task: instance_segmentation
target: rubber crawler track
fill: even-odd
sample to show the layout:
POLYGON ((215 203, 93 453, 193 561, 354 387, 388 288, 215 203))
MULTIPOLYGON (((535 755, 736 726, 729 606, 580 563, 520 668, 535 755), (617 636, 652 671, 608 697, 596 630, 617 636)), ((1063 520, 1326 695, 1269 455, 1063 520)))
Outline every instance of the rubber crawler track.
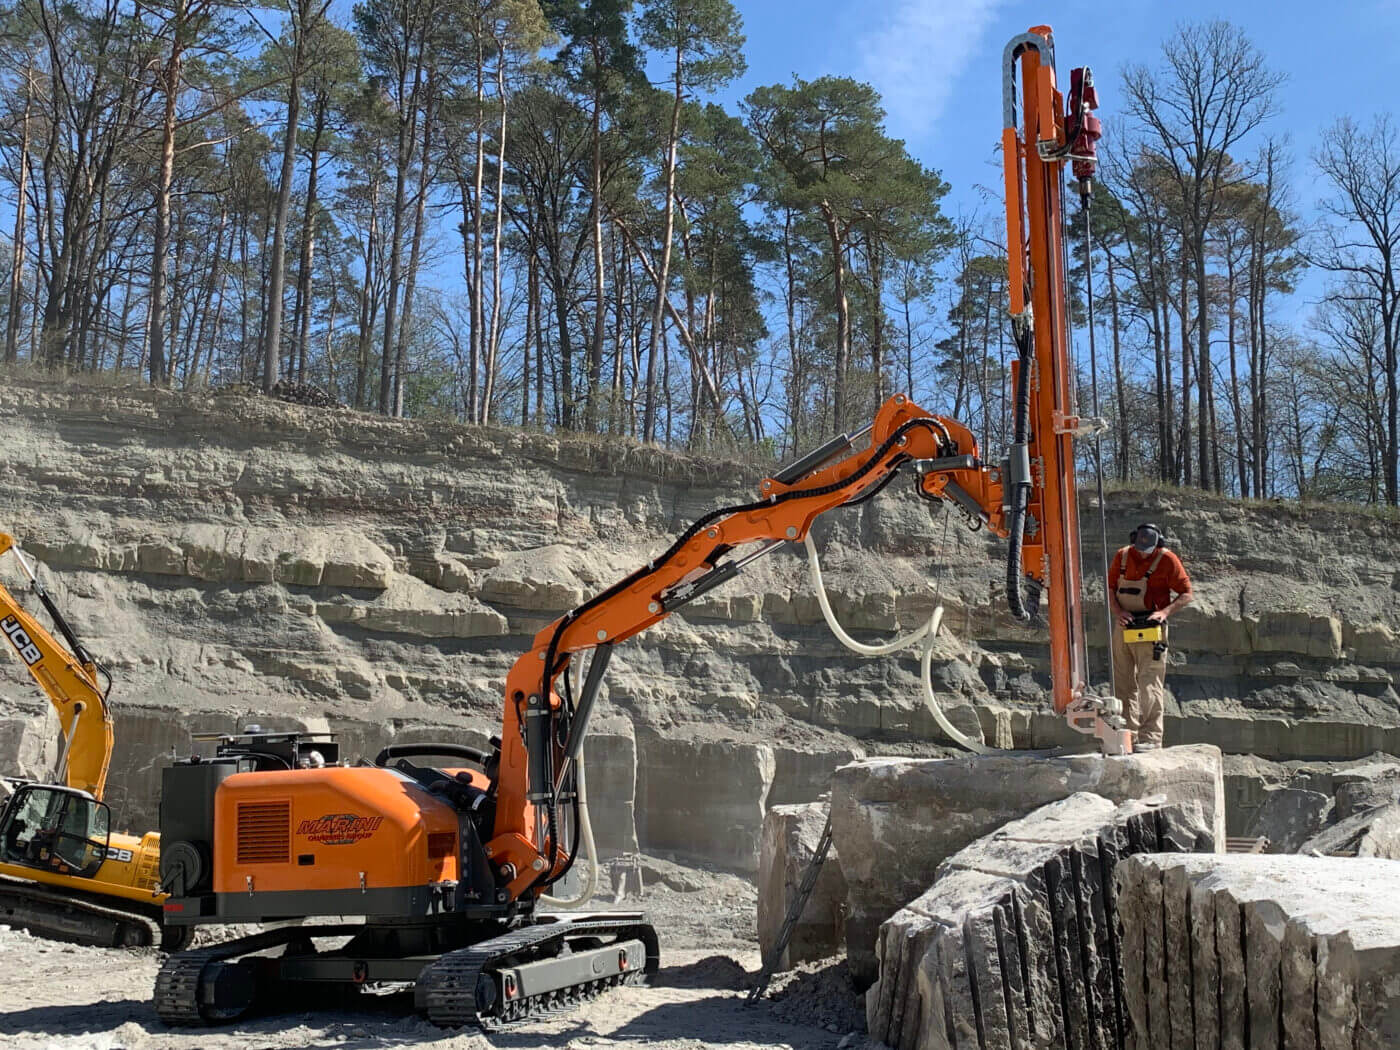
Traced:
POLYGON ((447 953, 424 969, 418 983, 429 1020, 442 1027, 459 1027, 473 1023, 488 1031, 499 1030, 572 1009, 618 984, 631 983, 655 972, 659 966, 659 952, 656 932, 636 914, 610 919, 603 918, 529 925, 467 948, 447 953), (552 941, 561 946, 565 940, 584 935, 605 936, 618 940, 640 939, 647 947, 645 968, 627 974, 580 983, 505 1004, 498 997, 488 1013, 478 1012, 477 985, 481 975, 491 973, 493 966, 522 953, 549 955, 552 941))

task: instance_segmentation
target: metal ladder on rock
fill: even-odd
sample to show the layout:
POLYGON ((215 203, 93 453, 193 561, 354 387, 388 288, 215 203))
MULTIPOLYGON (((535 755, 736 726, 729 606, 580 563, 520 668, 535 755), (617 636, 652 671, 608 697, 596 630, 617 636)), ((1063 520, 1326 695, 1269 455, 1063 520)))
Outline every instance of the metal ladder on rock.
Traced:
POLYGON ((813 891, 832 843, 832 832, 830 808, 818 845, 805 869, 796 894, 789 903, 777 940, 764 963, 755 983, 748 993, 747 1002, 751 1004, 757 1001, 764 993, 790 941, 795 928, 813 891))

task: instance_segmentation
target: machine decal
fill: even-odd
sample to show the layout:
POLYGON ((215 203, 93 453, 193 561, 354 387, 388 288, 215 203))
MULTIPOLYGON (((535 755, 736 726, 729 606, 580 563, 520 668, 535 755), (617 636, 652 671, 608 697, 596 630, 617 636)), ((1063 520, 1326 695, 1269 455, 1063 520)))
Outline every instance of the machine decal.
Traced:
POLYGON ((317 844, 331 846, 352 844, 371 837, 381 825, 384 818, 380 816, 364 817, 354 814, 328 814, 318 818, 301 821, 297 829, 297 835, 317 844))
POLYGON ((33 666, 43 657, 41 652, 14 616, 6 616, 0 623, 0 627, 12 643, 27 666, 33 666))
POLYGON ((130 863, 134 858, 133 851, 123 848, 109 847, 105 850, 104 857, 105 860, 123 863, 130 863))

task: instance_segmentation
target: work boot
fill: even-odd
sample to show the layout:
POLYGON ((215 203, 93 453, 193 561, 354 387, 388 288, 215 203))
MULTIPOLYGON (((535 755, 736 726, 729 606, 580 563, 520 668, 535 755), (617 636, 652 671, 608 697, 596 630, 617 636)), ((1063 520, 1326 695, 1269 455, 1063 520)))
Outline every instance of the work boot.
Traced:
POLYGON ((1155 742, 1140 742, 1134 744, 1134 751, 1149 751, 1159 749, 1161 745, 1155 742))

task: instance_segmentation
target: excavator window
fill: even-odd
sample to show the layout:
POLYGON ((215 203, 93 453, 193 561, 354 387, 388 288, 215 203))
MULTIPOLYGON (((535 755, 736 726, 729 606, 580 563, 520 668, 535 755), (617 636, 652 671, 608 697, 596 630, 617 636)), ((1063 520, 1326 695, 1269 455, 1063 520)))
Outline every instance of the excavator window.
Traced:
POLYGON ((110 812, 107 806, 84 793, 45 785, 27 785, 19 789, 7 809, 0 835, 0 855, 4 861, 47 870, 60 874, 87 877, 95 875, 105 859, 110 833, 110 812))

